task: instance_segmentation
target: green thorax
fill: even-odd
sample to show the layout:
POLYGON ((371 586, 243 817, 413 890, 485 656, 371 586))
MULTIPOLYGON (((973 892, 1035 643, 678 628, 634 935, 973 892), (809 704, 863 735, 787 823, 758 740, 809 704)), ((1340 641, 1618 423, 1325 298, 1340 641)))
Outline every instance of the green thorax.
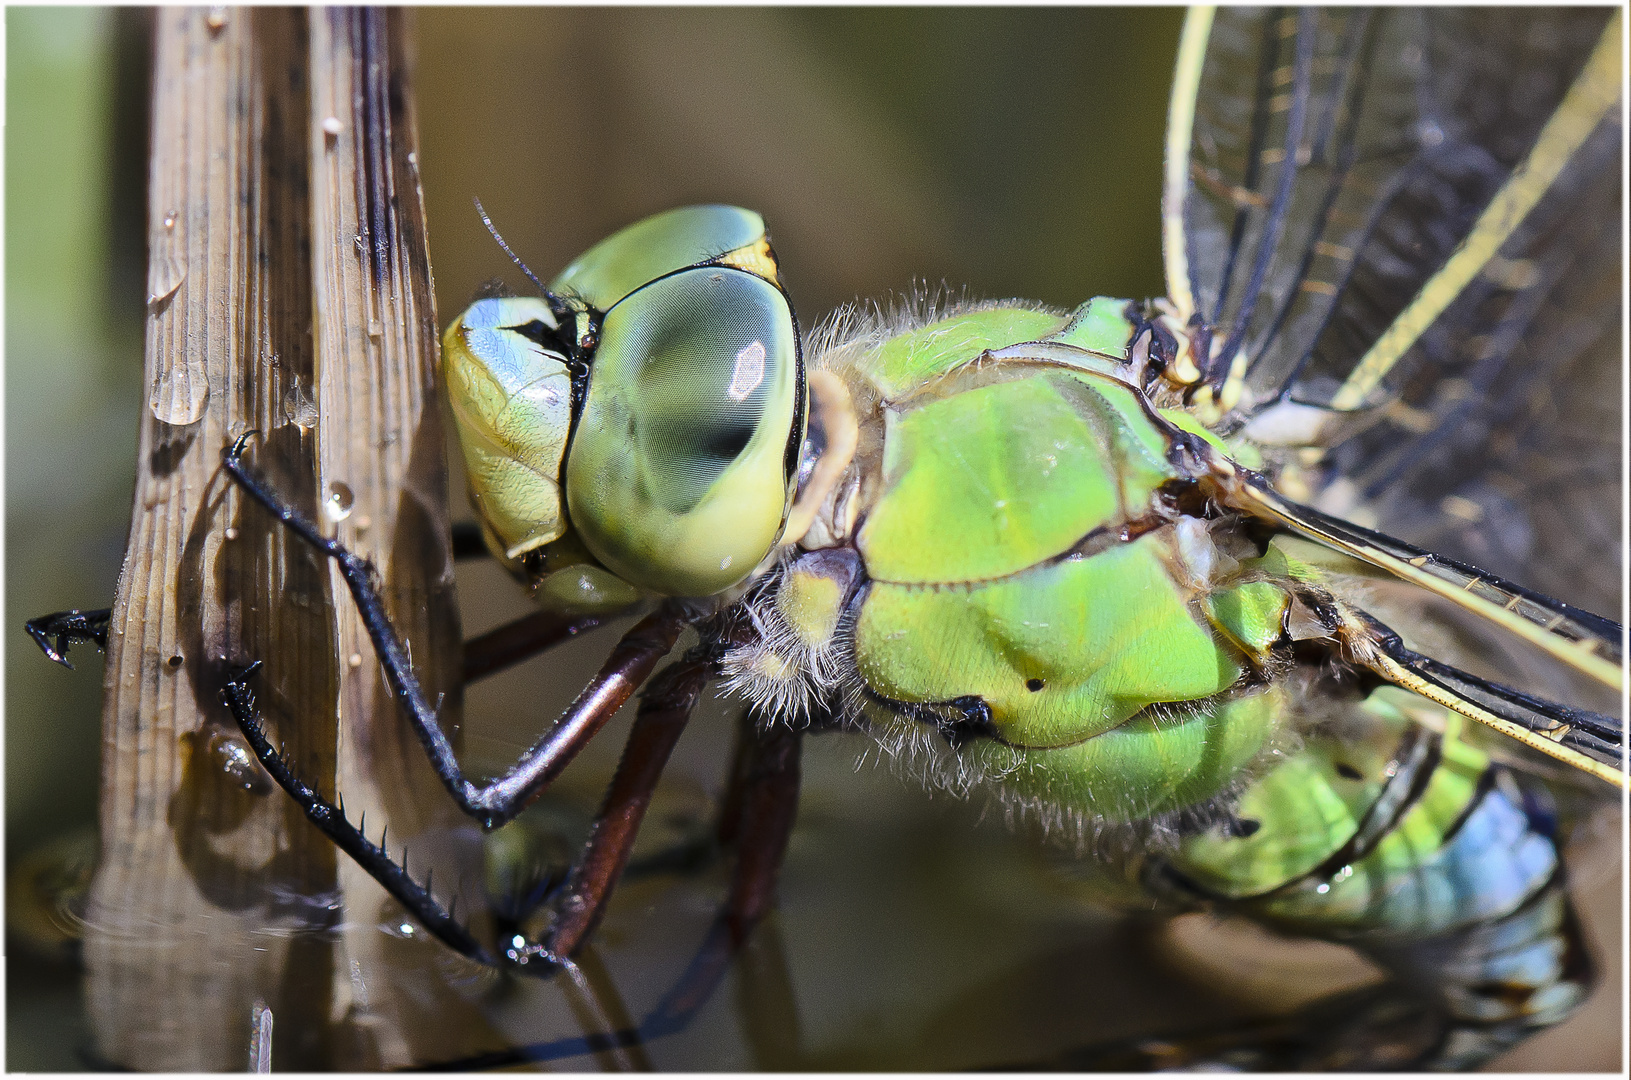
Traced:
POLYGON ((1203 519, 1183 515, 1175 502, 1191 479, 1172 450, 1181 426, 1228 452, 1223 443, 1182 412, 1153 409, 1129 380, 1136 310, 1125 301, 1097 298, 1070 315, 999 305, 949 315, 831 361, 854 393, 862 426, 853 544, 867 578, 853 629, 856 665, 878 724, 899 726, 961 711, 985 726, 963 751, 966 760, 999 777, 1008 792, 1122 820, 1178 808, 1219 794, 1261 749, 1284 713, 1281 696, 1261 674, 1271 648, 1281 637, 1289 600, 1267 560, 1220 554, 1203 519))

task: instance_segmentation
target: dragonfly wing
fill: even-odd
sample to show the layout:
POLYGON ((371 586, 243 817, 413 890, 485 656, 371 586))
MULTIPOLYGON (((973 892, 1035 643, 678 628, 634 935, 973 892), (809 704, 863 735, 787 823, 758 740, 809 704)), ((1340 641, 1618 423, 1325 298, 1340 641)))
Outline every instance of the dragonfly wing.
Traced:
POLYGON ((1190 16, 1172 102, 1164 217, 1170 295, 1181 314, 1198 313, 1218 350, 1237 340, 1243 395, 1234 418, 1265 443, 1326 449, 1323 464, 1276 480, 1294 496, 1340 516, 1366 515, 1378 527, 1600 612, 1619 609, 1621 205, 1620 20, 1608 9, 1325 9, 1302 17, 1233 8, 1190 16), (1294 113, 1302 130, 1288 139, 1294 113))
MULTIPOLYGON (((1512 71, 1529 62, 1523 42, 1576 41, 1599 31, 1596 74, 1609 84, 1592 89, 1593 67, 1579 62, 1590 50, 1581 45, 1547 83, 1549 101, 1559 86, 1571 86, 1560 104, 1587 133, 1532 210, 1374 391, 1367 426, 1333 447, 1308 496, 1320 508, 1348 517, 1351 507, 1365 507, 1378 528, 1584 607, 1611 614, 1620 611, 1622 367, 1621 130, 1618 107, 1596 121, 1591 114, 1621 96, 1620 31, 1599 12, 1521 13, 1455 12, 1461 19, 1488 16, 1512 71)), ((1312 385, 1320 370, 1311 364, 1304 400, 1323 402, 1312 385)), ((1505 100, 1520 99, 1522 87, 1508 77, 1505 100)), ((1541 167, 1532 145, 1526 162, 1541 167)), ((1339 366, 1323 382, 1335 386, 1339 366)))
POLYGON ((1478 677, 1409 650, 1394 632, 1350 610, 1344 613, 1349 622, 1350 642, 1361 646, 1354 650, 1371 668, 1387 680, 1575 768, 1623 788, 1631 785, 1624 767, 1624 723, 1617 718, 1546 701, 1513 688, 1478 677))
MULTIPOLYGON (((1230 490, 1232 505, 1283 529, 1392 574, 1541 649, 1573 669, 1618 692, 1623 688, 1623 630, 1618 624, 1468 566, 1287 500, 1249 474, 1241 474, 1230 490)), ((1338 601, 1334 627, 1354 658, 1390 681, 1604 780, 1626 786, 1622 749, 1624 732, 1622 719, 1550 702, 1408 650, 1395 632, 1357 609, 1338 601)))
POLYGON ((1623 774, 1615 776, 1623 756, 1624 724, 1619 718, 1549 702, 1511 687, 1480 678, 1406 649, 1401 645, 1388 653, 1393 659, 1442 692, 1454 695, 1461 703, 1475 705, 1496 718, 1612 767, 1603 777, 1624 784, 1623 774))
MULTIPOLYGON (((1212 351, 1226 363, 1243 352, 1255 398, 1274 397, 1334 318, 1377 201, 1420 154, 1417 90, 1425 57, 1410 54, 1412 37, 1420 47, 1423 13, 1329 9, 1292 15, 1278 10, 1224 8, 1210 17, 1202 63, 1195 44, 1181 53, 1178 85, 1194 95, 1187 167, 1180 176, 1169 147, 1169 182, 1182 185, 1182 214, 1169 215, 1168 251, 1183 250, 1188 281, 1175 287, 1192 297, 1193 311, 1212 332, 1212 351), (1181 245, 1170 235, 1181 226, 1181 245)), ((1385 321, 1373 327, 1354 326, 1345 335, 1381 332, 1385 321)), ((1207 17, 1197 16, 1185 30, 1196 33, 1207 17)), ((1174 128, 1185 118, 1174 102, 1174 128)))
POLYGON ((1581 169, 1567 167, 1583 142, 1617 143, 1618 33, 1604 34, 1608 12, 1326 8, 1298 13, 1231 8, 1192 16, 1181 51, 1169 135, 1167 261, 1180 308, 1185 294, 1212 333, 1214 349, 1243 354, 1248 414, 1284 398, 1351 411, 1396 391, 1423 333, 1448 316, 1488 315, 1464 299, 1466 290, 1518 292, 1531 275, 1500 242, 1529 240, 1529 208, 1577 185, 1581 169), (1456 260, 1485 211, 1505 193, 1506 219, 1482 222, 1481 241, 1456 260), (1564 104, 1572 101, 1565 129, 1533 152, 1564 104), (1583 69, 1602 75, 1590 92, 1569 97, 1583 69))
POLYGON ((1267 487, 1247 481, 1237 490, 1236 499, 1240 507, 1322 544, 1384 570, 1526 640, 1601 683, 1617 690, 1623 685, 1623 629, 1619 624, 1469 566, 1286 500, 1267 487))
POLYGON ((1621 219, 1621 16, 1607 10, 1326 9, 1298 14, 1234 8, 1191 15, 1181 49, 1169 133, 1164 235, 1173 306, 1210 328, 1211 346, 1239 381, 1240 400, 1221 426, 1244 425, 1246 438, 1267 446, 1274 487, 1310 505, 1300 506, 1265 488, 1246 497, 1282 525, 1386 570, 1549 652, 1603 685, 1620 685, 1620 627, 1580 609, 1619 610, 1621 219), (1445 553, 1442 558, 1328 515, 1359 520, 1445 553), (1519 588, 1469 564, 1530 583, 1569 604, 1519 588))

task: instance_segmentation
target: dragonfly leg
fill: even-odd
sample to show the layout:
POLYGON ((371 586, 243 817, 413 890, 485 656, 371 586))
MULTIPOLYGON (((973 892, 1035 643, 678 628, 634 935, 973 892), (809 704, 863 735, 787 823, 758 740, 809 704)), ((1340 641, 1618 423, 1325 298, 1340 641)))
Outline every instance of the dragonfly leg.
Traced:
POLYGON ((510 959, 525 964, 534 954, 552 958, 572 955, 599 923, 606 901, 625 865, 657 783, 701 693, 716 672, 717 659, 712 650, 698 649, 658 673, 647 688, 618 766, 584 847, 569 873, 564 887, 551 904, 556 917, 543 945, 511 948, 510 959))
POLYGON ((750 713, 743 727, 752 734, 741 768, 734 772, 725 806, 736 808, 734 833, 737 856, 728 893, 705 940, 674 987, 638 1026, 515 1048, 476 1059, 439 1063, 437 1069, 464 1070, 555 1060, 614 1047, 632 1047, 682 1029, 711 996, 754 927, 771 908, 776 881, 796 815, 800 777, 800 756, 803 732, 780 723, 759 724, 750 713))
MULTIPOLYGON (((517 940, 504 953, 520 967, 541 960, 541 974, 553 971, 592 931, 628 854, 663 768, 704 687, 713 675, 718 658, 700 649, 661 672, 651 684, 588 842, 569 876, 559 904, 560 916, 542 945, 517 940)), ((256 756, 317 827, 373 877, 438 939, 469 958, 491 964, 494 959, 434 896, 389 855, 383 843, 375 845, 335 806, 298 778, 271 743, 256 711, 248 682, 260 665, 256 662, 233 673, 221 695, 256 756)))
POLYGON ((653 1037, 680 1029, 708 999, 751 932, 773 905, 776 882, 795 820, 800 782, 800 759, 803 732, 780 722, 762 723, 750 712, 744 725, 754 733, 744 768, 733 779, 733 787, 740 784, 740 795, 725 802, 738 808, 732 830, 737 856, 727 897, 701 948, 678 983, 642 1024, 642 1032, 653 1037))
POLYGON ((629 879, 663 873, 693 874, 711 866, 722 854, 735 848, 742 821, 742 805, 760 738, 755 728, 755 713, 745 709, 740 715, 724 792, 712 829, 630 863, 624 870, 624 878, 629 879))
POLYGON ((67 656, 71 645, 90 641, 105 649, 107 642, 107 627, 111 613, 110 609, 85 610, 73 609, 41 616, 25 621, 25 630, 47 657, 69 669, 74 668, 67 656))
POLYGON ((714 840, 719 848, 733 848, 742 823, 742 806, 754 760, 759 751, 759 737, 756 728, 756 715, 753 709, 745 709, 740 713, 727 786, 716 820, 714 840))
POLYGON ((630 862, 623 871, 622 880, 633 880, 659 874, 693 875, 705 871, 727 852, 734 849, 741 816, 741 803, 747 784, 748 771, 758 737, 754 729, 754 714, 745 709, 741 714, 721 804, 711 828, 694 830, 688 838, 680 840, 673 845, 630 862))
POLYGON ((371 563, 349 551, 337 541, 323 536, 315 525, 245 467, 242 457, 251 432, 242 436, 223 453, 224 467, 241 488, 314 549, 335 561, 353 597, 395 699, 409 721, 440 778, 460 809, 491 829, 512 819, 567 766, 648 676, 693 618, 683 607, 669 602, 640 622, 623 637, 601 669, 552 727, 503 776, 480 785, 466 778, 429 702, 417 681, 406 649, 390 623, 371 563))
POLYGON ((480 963, 493 964, 493 957, 448 910, 442 907, 429 890, 412 879, 403 867, 389 857, 383 838, 379 846, 371 842, 345 816, 342 808, 328 801, 295 774, 282 754, 271 744, 256 710, 249 681, 261 664, 257 661, 232 672, 222 690, 222 697, 256 757, 276 781, 296 802, 312 823, 369 874, 434 936, 456 951, 480 963))
POLYGON ((595 628, 620 613, 571 617, 540 609, 464 642, 463 680, 467 685, 537 655, 563 642, 595 628))

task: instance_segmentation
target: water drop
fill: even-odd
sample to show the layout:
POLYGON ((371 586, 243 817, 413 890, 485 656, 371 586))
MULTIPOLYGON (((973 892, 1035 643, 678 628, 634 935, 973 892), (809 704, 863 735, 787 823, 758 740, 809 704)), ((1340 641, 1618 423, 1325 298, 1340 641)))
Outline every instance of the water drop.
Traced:
POLYGON ((283 413, 288 421, 305 430, 310 430, 316 426, 318 419, 318 411, 314 401, 301 384, 296 382, 284 392, 281 402, 283 413))
POLYGON ((263 796, 272 792, 271 781, 261 769, 246 742, 235 732, 218 731, 211 735, 205 744, 205 751, 214 766, 236 787, 263 796))
POLYGON ((179 210, 169 209, 161 220, 161 229, 151 231, 148 248, 148 307, 155 309, 167 302, 179 290, 187 275, 188 270, 185 247, 185 230, 178 230, 179 210))
POLYGON ((159 254, 155 253, 150 267, 149 276, 149 290, 147 301, 149 308, 158 308, 175 295, 184 282, 187 272, 185 260, 177 254, 159 254))
POLYGON ((203 364, 195 359, 179 359, 159 374, 150 392, 149 405, 153 416, 161 422, 182 427, 196 422, 203 416, 209 395, 209 385, 203 364))
POLYGON ((331 521, 338 522, 345 520, 351 514, 354 503, 354 497, 350 488, 342 482, 336 481, 330 484, 329 494, 323 504, 324 513, 331 521))

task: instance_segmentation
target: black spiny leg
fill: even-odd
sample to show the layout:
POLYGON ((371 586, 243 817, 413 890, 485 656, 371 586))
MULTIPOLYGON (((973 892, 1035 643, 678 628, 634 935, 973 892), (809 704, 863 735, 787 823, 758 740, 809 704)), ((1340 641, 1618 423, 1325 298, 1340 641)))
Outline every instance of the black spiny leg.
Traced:
POLYGON ((69 669, 74 667, 67 657, 71 645, 88 641, 94 642, 99 648, 106 649, 110 609, 87 610, 74 609, 33 618, 25 622, 25 629, 46 656, 69 669))
POLYGON ((258 661, 235 671, 227 680, 221 696, 260 762, 283 789, 296 801, 311 822, 387 890, 400 903, 435 937, 462 955, 484 964, 494 964, 494 959, 454 917, 438 903, 428 889, 414 881, 402 866, 390 859, 384 847, 375 845, 344 817, 344 812, 294 775, 283 755, 271 745, 256 711, 248 682, 260 665, 258 661))
MULTIPOLYGON (((313 548, 336 561, 358 608, 398 705, 411 723, 434 768, 459 807, 490 829, 512 819, 571 761, 651 673, 692 619, 680 605, 667 604, 637 624, 620 640, 601 669, 544 736, 502 777, 480 785, 467 780, 412 670, 407 651, 388 619, 372 565, 320 533, 318 527, 284 502, 269 486, 246 471, 241 459, 250 432, 237 440, 224 454, 224 467, 243 489, 313 548)), ((267 772, 297 801, 312 822, 371 875, 436 937, 463 955, 488 964, 494 960, 469 932, 397 863, 345 819, 343 812, 298 778, 270 743, 255 712, 247 681, 259 662, 237 671, 223 691, 223 699, 267 772)), ((542 626, 523 621, 493 633, 490 649, 480 638, 466 658, 467 674, 473 665, 478 675, 516 660, 520 640, 536 651, 589 627, 587 619, 542 626)), ((523 942, 528 959, 539 961, 532 969, 543 975, 555 969, 549 950, 523 942)))
POLYGON ((662 656, 670 650, 692 618, 680 605, 666 604, 625 634, 597 675, 541 739, 501 777, 479 785, 466 778, 432 708, 416 678, 406 649, 389 621, 371 563, 320 533, 318 527, 281 499, 267 484, 247 471, 241 459, 251 431, 224 451, 224 467, 240 487, 308 544, 336 562, 354 600, 398 705, 412 726, 440 779, 460 809, 490 829, 509 821, 528 805, 570 762, 650 674, 662 656))

